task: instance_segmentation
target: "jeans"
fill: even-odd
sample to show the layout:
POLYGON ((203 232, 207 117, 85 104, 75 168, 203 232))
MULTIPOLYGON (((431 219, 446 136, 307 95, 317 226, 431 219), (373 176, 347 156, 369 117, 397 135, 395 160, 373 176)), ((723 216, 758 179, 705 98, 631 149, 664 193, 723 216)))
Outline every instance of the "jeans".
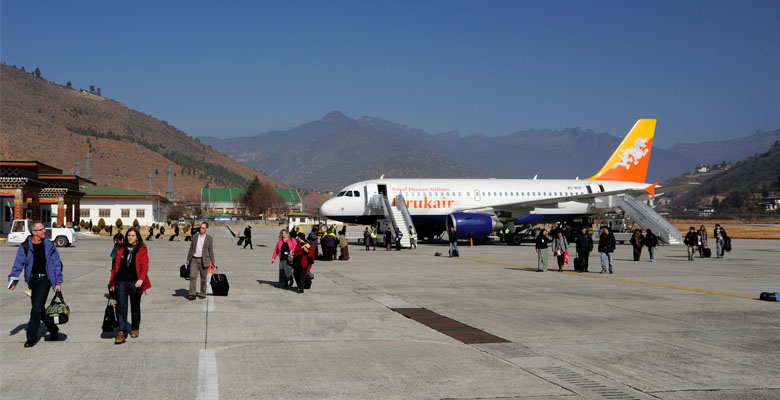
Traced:
POLYGON ((449 245, 449 256, 452 257, 453 255, 453 250, 458 250, 457 242, 450 242, 449 245))
POLYGON ((725 240, 723 239, 717 239, 716 242, 717 246, 716 250, 717 254, 717 257, 723 257, 724 253, 724 248, 723 250, 725 240))
MULTIPOLYGON (((48 293, 51 289, 51 283, 45 275, 44 277, 33 278, 27 283, 31 290, 31 304, 32 306, 26 332, 27 340, 36 341, 38 338, 38 332, 46 306, 46 302, 48 293)), ((47 330, 51 333, 57 333, 59 330, 57 326, 53 324, 46 324, 47 330)))
POLYGON ((695 251, 696 251, 694 246, 690 245, 688 247, 687 245, 688 255, 688 260, 693 260, 694 258, 695 251))
POLYGON ((537 249, 538 251, 537 255, 538 259, 538 270, 545 271, 547 270, 548 256, 549 254, 548 249, 544 248, 546 249, 537 249))
POLYGON ((606 271, 607 269, 607 265, 608 263, 609 271, 612 272, 613 270, 613 252, 602 252, 601 255, 601 263, 602 271, 606 271))
POLYGON ((117 297, 117 314, 119 326, 119 331, 123 331, 126 337, 131 330, 139 330, 141 318, 141 306, 140 308, 141 296, 140 289, 135 287, 135 282, 115 281, 115 289, 117 297), (131 324, 128 324, 127 318, 128 310, 128 298, 131 311, 131 324))
POLYGON ((653 260, 654 258, 655 247, 648 247, 649 256, 650 260, 653 260))
POLYGON ((581 270, 586 272, 588 271, 589 251, 585 250, 579 250, 577 251, 578 255, 579 260, 580 258, 581 264, 581 270))

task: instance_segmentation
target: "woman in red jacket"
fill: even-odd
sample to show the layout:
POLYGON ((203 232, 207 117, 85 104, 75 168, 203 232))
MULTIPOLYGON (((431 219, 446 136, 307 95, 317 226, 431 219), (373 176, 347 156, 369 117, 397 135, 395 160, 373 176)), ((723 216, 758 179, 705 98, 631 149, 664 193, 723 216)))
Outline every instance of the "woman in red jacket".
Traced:
POLYGON ((139 334, 141 315, 140 300, 141 302, 141 294, 151 287, 148 275, 149 260, 147 249, 142 240, 139 230, 133 227, 127 231, 125 239, 125 246, 117 250, 117 252, 108 286, 110 291, 115 292, 117 298, 119 330, 114 344, 124 344, 129 330, 131 337, 136 338, 139 334), (127 320, 128 304, 128 297, 131 309, 132 321, 129 329, 127 320))
POLYGON ((294 251, 294 271, 295 279, 298 289, 298 293, 303 293, 305 284, 314 259, 314 250, 311 246, 305 239, 305 233, 299 232, 297 238, 298 244, 294 251))

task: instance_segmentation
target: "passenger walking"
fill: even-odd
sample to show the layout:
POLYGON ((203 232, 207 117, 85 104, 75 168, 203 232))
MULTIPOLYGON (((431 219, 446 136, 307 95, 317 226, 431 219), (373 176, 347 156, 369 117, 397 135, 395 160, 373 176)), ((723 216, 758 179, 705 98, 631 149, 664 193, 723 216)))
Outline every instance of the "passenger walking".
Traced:
POLYGON ((368 251, 371 244, 371 233, 368 227, 366 227, 363 236, 364 238, 365 250, 368 251))
POLYGON ((537 272, 546 272, 547 268, 548 258, 549 253, 548 248, 548 244, 550 240, 546 229, 542 229, 537 237, 535 241, 535 249, 537 253, 538 263, 537 272))
POLYGON ((177 223, 174 228, 174 233, 175 241, 180 241, 180 229, 177 223))
POLYGON ((403 236, 403 234, 400 228, 396 227, 395 242, 396 251, 400 251, 401 249, 401 240, 403 236))
MULTIPOLYGON (((708 237, 705 225, 701 225, 698 231, 699 240, 699 244, 698 251, 701 258, 705 258, 705 252, 708 247, 708 237)), ((709 257, 709 255, 706 256, 709 257)))
POLYGON ((199 275, 200 277, 200 291, 197 295, 198 299, 206 299, 207 269, 215 265, 215 259, 213 249, 213 238, 207 232, 209 226, 207 222, 202 222, 199 227, 199 233, 192 236, 186 262, 190 267, 190 272, 189 301, 195 300, 196 296, 196 284, 199 275))
POLYGON ((658 239, 656 235, 652 233, 651 229, 647 229, 645 237, 644 242, 645 247, 647 247, 649 254, 649 262, 653 262, 655 250, 657 249, 658 243, 658 239))
POLYGON ((386 249, 386 251, 390 251, 392 244, 392 235, 389 225, 385 230, 384 234, 384 238, 386 249))
POLYGON ((644 237, 642 234, 640 229, 636 229, 633 234, 629 241, 632 246, 633 250, 633 257, 634 261, 639 261, 641 257, 641 253, 644 242, 644 237))
MULTIPOLYGON (((31 304, 30 316, 26 329, 26 340, 24 347, 33 347, 38 342, 38 331, 44 314, 49 288, 56 293, 61 291, 63 280, 62 265, 60 257, 55 245, 47 239, 44 225, 38 221, 34 221, 31 226, 31 234, 24 242, 19 245, 11 272, 8 277, 10 285, 8 290, 14 290, 23 271, 25 281, 30 290, 31 304)), ((50 321, 43 320, 52 341, 57 341, 59 337, 59 328, 50 321)))
POLYGON ((151 241, 153 240, 154 232, 154 227, 153 225, 149 227, 149 233, 145 240, 147 241, 151 241))
POLYGON ((305 234, 299 231, 297 239, 297 245, 294 251, 294 263, 295 279, 298 290, 298 293, 304 293, 306 282, 314 261, 314 251, 305 239, 305 234))
POLYGON ((448 234, 449 246, 449 257, 459 257, 458 242, 458 236, 454 226, 450 226, 448 234))
POLYGON ((718 224, 716 224, 714 229, 713 234, 716 240, 716 248, 717 258, 721 258, 724 256, 725 248, 725 243, 727 236, 725 229, 718 224))
POLYGON ((348 241, 346 237, 346 226, 342 228, 339 234, 339 238, 338 245, 340 252, 339 260, 345 261, 349 261, 349 254, 348 241))
POLYGON ((279 258, 279 284, 283 287, 291 287, 293 284, 293 267, 290 255, 293 254, 298 243, 296 239, 291 238, 289 233, 286 229, 282 229, 279 234, 277 243, 274 250, 271 261, 271 265, 278 256, 279 258))
POLYGON ((117 335, 115 339, 115 344, 124 344, 127 337, 135 338, 139 336, 141 316, 141 295, 147 291, 151 286, 148 276, 149 261, 147 248, 141 239, 139 228, 131 227, 126 233, 125 246, 117 251, 117 255, 108 285, 110 291, 115 292, 117 303, 117 316, 119 324, 117 335), (127 322, 128 306, 128 298, 131 315, 131 323, 127 322))
POLYGON ((587 227, 582 227, 580 233, 576 237, 576 245, 577 257, 578 257, 580 266, 578 272, 588 272, 589 253, 593 250, 593 245, 592 234, 588 231, 587 227))
MULTIPOLYGON (((320 255, 318 248, 318 245, 320 236, 318 233, 319 228, 317 225, 313 225, 307 239, 310 245, 314 249, 315 255, 315 259, 319 259, 320 255)), ((292 239, 297 242, 297 237, 292 239)))
POLYGON ((601 274, 606 273, 608 268, 610 274, 613 274, 613 263, 614 251, 616 247, 616 243, 615 236, 607 226, 602 226, 602 232, 599 239, 598 251, 601 253, 601 274))
POLYGON ((688 255, 688 261, 694 261, 694 256, 698 242, 699 244, 698 238, 698 234, 693 226, 691 226, 688 233, 685 235, 684 243, 687 247, 688 255))
POLYGON ((324 257, 324 261, 332 261, 336 256, 336 241, 337 239, 334 232, 336 228, 329 228, 325 233, 322 238, 322 244, 324 257))
POLYGON ((244 249, 248 246, 250 246, 250 250, 253 250, 253 247, 251 239, 251 226, 247 226, 244 230, 244 234, 245 240, 243 249, 244 249))
POLYGON ((110 268, 113 269, 114 260, 115 260, 118 249, 124 247, 124 237, 122 234, 118 233, 113 237, 114 245, 114 246, 110 254, 111 260, 111 264, 110 268))
POLYGON ((566 260, 566 256, 568 251, 568 241, 562 230, 558 230, 556 236, 553 240, 553 251, 557 258, 557 262, 559 270, 559 272, 563 272, 564 268, 564 264, 566 260))
POLYGON ((415 249, 417 248, 417 237, 416 232, 413 226, 409 226, 408 228, 410 241, 410 248, 415 249))
POLYGON ((161 238, 164 238, 165 228, 164 224, 163 226, 160 227, 159 234, 161 238))

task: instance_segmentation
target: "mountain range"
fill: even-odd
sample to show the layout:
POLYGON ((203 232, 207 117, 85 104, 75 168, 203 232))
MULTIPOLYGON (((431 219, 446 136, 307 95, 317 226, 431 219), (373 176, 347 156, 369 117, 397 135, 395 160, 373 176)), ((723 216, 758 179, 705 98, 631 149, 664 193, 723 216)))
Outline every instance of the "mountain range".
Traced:
MULTIPOLYGON (((599 169, 619 144, 630 126, 619 137, 580 128, 557 130, 523 130, 500 136, 477 134, 462 136, 456 131, 435 134, 375 117, 351 118, 334 110, 322 118, 287 130, 273 131, 247 137, 221 138, 206 136, 199 139, 221 152, 276 179, 301 187, 333 191, 359 180, 377 178, 381 175, 396 178, 530 178, 537 175, 541 178, 587 178, 599 169)), ((698 165, 740 160, 752 155, 765 152, 780 136, 779 129, 771 132, 757 132, 749 136, 730 140, 699 143, 679 143, 667 149, 653 147, 647 181, 663 181, 680 175, 698 165)))
MULTIPOLYGON (((75 173, 76 162, 81 162, 80 176, 85 176, 85 154, 91 153, 91 178, 99 185, 107 185, 146 192, 148 188, 148 173, 153 175, 153 193, 164 194, 167 186, 166 169, 172 168, 174 197, 183 200, 200 200, 201 187, 245 187, 255 176, 264 184, 284 188, 290 187, 218 152, 166 122, 129 108, 116 101, 86 90, 77 90, 49 81, 8 65, 0 65, 0 158, 12 160, 35 160, 61 169, 66 173, 75 173)), ((304 192, 303 196, 304 204, 310 208, 317 208, 327 197, 318 193, 304 192)))

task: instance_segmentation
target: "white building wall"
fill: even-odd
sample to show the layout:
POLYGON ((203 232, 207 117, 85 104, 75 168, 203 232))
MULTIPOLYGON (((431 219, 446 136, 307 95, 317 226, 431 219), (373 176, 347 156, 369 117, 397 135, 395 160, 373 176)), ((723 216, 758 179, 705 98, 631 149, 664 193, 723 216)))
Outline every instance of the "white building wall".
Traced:
POLYGON ((148 226, 154 223, 166 223, 169 204, 161 202, 155 199, 94 199, 82 198, 80 206, 81 210, 89 210, 89 217, 79 217, 79 221, 83 219, 88 222, 91 218, 95 225, 100 218, 99 209, 110 209, 110 217, 103 217, 107 224, 115 224, 117 219, 121 219, 123 226, 131 226, 136 218, 141 226, 148 226), (122 209, 130 209, 129 217, 122 217, 122 209), (138 209, 144 210, 144 217, 138 217, 138 209))

